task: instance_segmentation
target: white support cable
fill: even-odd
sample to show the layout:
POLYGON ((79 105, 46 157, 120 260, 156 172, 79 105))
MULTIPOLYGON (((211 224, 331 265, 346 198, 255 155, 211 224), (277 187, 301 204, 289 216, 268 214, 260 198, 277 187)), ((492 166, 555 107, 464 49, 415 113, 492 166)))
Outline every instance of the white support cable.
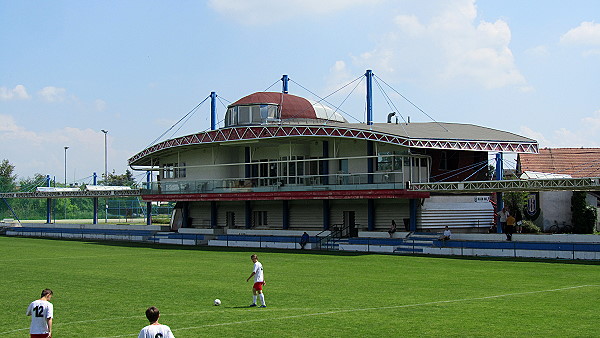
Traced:
POLYGON ((374 78, 375 77, 379 79, 391 89, 399 95, 405 100, 428 117, 434 122, 436 123, 446 131, 448 132, 450 131, 423 110, 395 89, 388 84, 382 79, 378 76, 374 74, 374 78))

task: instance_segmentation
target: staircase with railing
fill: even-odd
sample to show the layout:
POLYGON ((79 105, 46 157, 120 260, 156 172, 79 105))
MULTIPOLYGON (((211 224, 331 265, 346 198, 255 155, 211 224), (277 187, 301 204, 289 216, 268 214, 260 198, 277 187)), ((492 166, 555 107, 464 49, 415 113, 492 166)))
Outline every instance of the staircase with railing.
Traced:
POLYGON ((341 241, 346 241, 351 235, 351 228, 358 226, 357 223, 353 226, 349 224, 345 225, 337 224, 332 226, 331 230, 325 230, 316 235, 317 241, 317 248, 323 250, 338 250, 341 241), (323 236, 321 235, 329 231, 329 234, 323 236))

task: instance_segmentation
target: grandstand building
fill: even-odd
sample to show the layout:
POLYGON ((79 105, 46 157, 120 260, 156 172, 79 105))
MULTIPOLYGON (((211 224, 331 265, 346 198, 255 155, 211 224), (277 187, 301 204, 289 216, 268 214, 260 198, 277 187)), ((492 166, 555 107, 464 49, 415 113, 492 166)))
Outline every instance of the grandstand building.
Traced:
POLYGON ((223 127, 210 130, 167 140, 144 149, 128 160, 132 169, 154 171, 156 179, 141 193, 145 201, 177 201, 172 219, 171 230, 190 227, 201 228, 296 230, 324 230, 344 227, 350 236, 360 231, 386 231, 394 219, 400 231, 404 226, 411 230, 439 229, 447 224, 474 229, 487 228, 492 224, 494 209, 487 196, 467 195, 432 196, 427 192, 410 191, 410 182, 427 182, 443 180, 488 180, 487 160, 489 152, 537 153, 537 141, 511 133, 469 124, 447 123, 394 123, 390 116, 387 123, 373 123, 367 103, 367 123, 350 123, 336 111, 320 103, 287 93, 285 82, 283 92, 259 92, 244 97, 228 106, 223 127))

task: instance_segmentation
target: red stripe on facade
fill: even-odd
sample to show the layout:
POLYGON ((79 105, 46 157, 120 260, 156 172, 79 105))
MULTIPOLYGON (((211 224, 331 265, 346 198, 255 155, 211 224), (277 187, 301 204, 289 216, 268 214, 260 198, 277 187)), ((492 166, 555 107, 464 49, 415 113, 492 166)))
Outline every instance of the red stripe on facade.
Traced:
POLYGON ((385 190, 346 190, 312 191, 268 192, 248 192, 226 193, 208 193, 186 194, 150 194, 142 195, 143 201, 248 201, 271 200, 326 200, 349 199, 403 199, 426 198, 430 198, 430 192, 425 192, 411 191, 396 189, 389 189, 385 190))

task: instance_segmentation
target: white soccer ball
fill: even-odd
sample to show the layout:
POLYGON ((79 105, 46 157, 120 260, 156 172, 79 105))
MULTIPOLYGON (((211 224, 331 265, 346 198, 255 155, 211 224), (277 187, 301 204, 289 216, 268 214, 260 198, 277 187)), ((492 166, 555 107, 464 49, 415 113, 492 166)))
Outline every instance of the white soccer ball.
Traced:
POLYGON ((214 305, 217 306, 221 305, 221 300, 219 299, 215 299, 214 301, 214 305))

